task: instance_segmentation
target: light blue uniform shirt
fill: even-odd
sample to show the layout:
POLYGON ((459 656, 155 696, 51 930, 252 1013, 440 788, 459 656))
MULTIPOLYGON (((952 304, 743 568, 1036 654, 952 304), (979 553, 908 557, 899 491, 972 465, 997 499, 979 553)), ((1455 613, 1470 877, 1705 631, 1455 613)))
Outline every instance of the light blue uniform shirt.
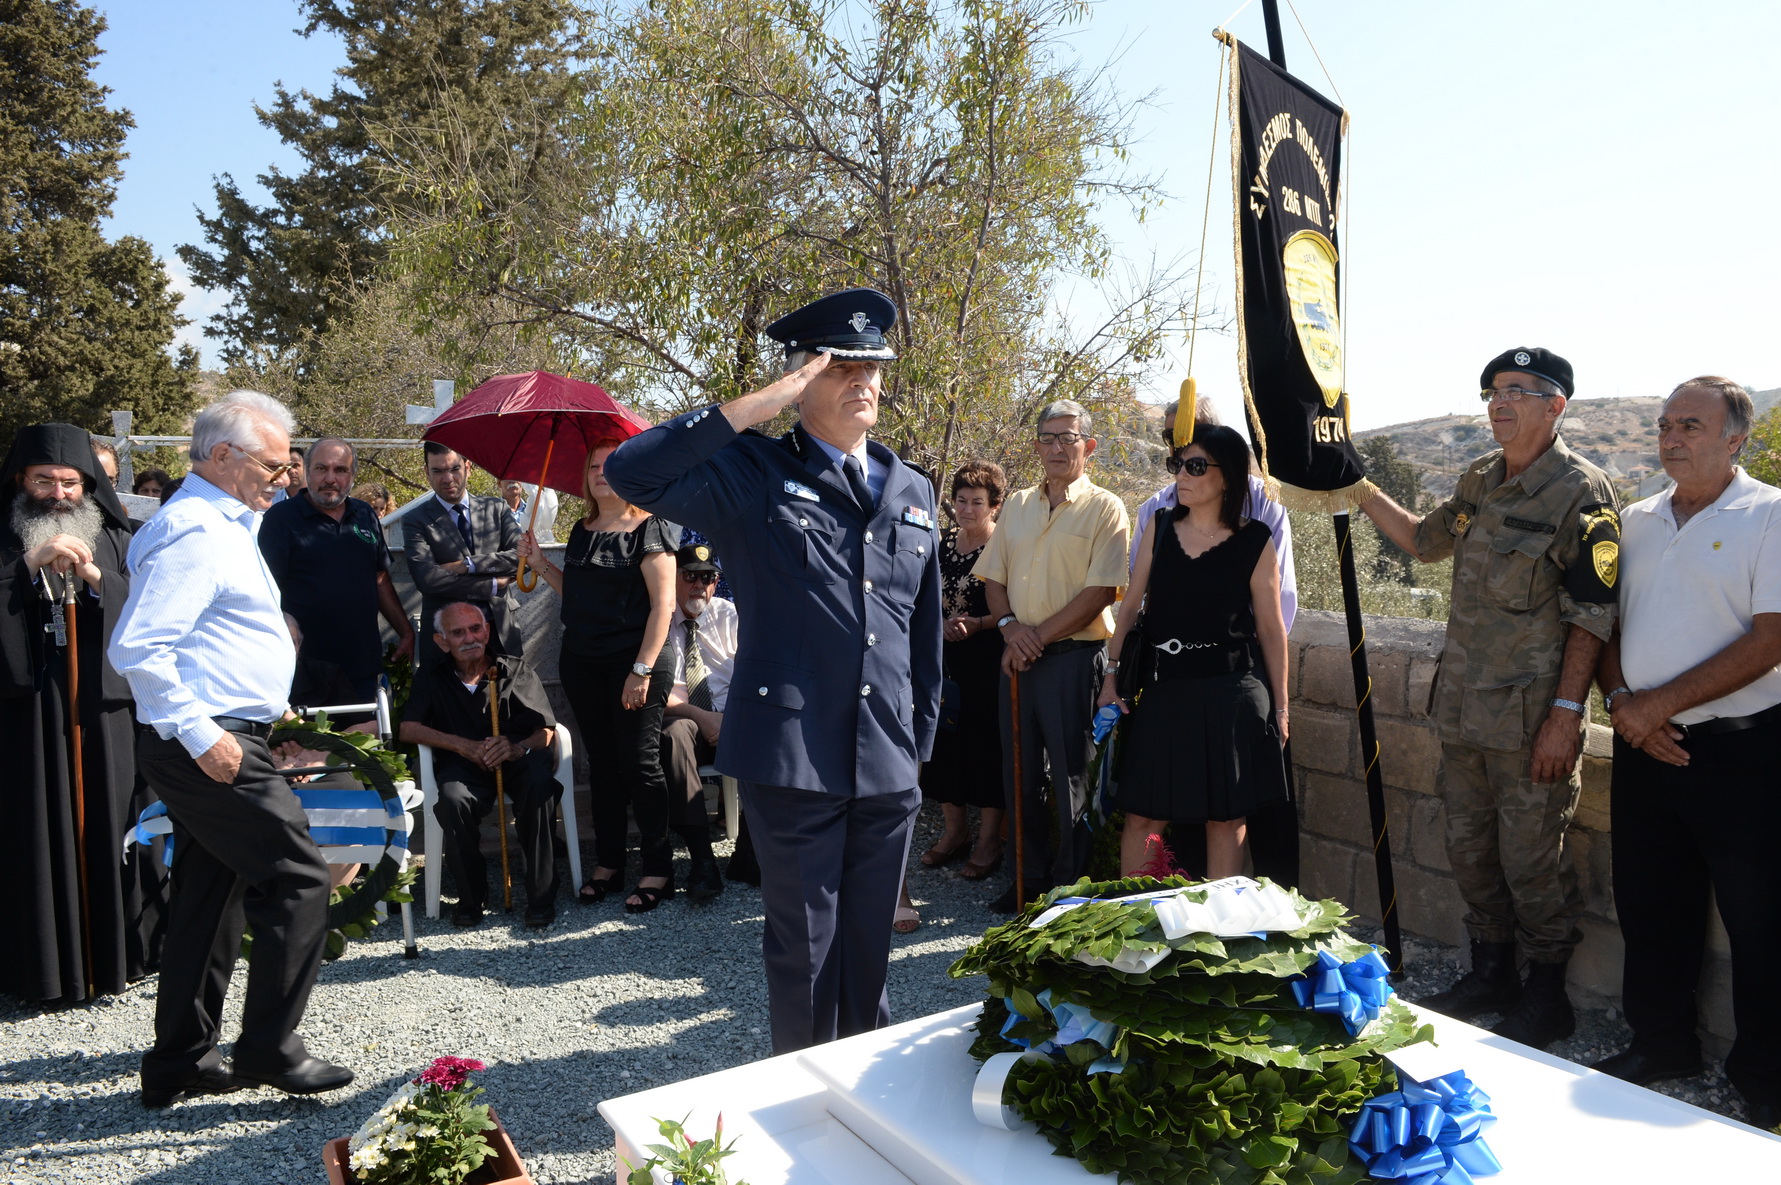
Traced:
POLYGON ((215 745, 224 731, 210 718, 222 715, 270 723, 285 714, 296 654, 282 614, 279 590, 256 543, 262 515, 196 474, 188 474, 177 494, 135 534, 127 556, 132 583, 107 655, 132 688, 139 722, 152 726, 163 739, 177 739, 194 759, 215 745))
MULTIPOLYGON (((838 470, 842 470, 845 458, 850 455, 856 457, 861 464, 864 477, 876 503, 881 502, 888 475, 884 467, 871 464, 866 447, 863 443, 856 453, 848 454, 833 445, 810 434, 809 439, 832 461, 838 470)), ((843 471, 842 478, 844 488, 848 488, 845 476, 843 471)))

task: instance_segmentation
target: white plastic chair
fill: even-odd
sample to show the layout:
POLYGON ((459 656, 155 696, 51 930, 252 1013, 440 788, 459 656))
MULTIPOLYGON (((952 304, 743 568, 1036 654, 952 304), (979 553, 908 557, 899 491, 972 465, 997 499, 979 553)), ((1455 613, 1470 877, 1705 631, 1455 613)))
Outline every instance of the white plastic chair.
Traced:
MULTIPOLYGON (((438 793, 432 749, 423 744, 418 746, 423 828, 426 856, 423 867, 423 881, 426 916, 438 919, 443 861, 443 829, 434 811, 438 793)), ((574 802, 574 768, 573 745, 568 729, 560 723, 552 729, 552 746, 557 758, 555 775, 560 787, 560 812, 565 832, 572 885, 580 886, 582 877, 579 835, 574 802)), ((506 819, 497 822, 505 827, 506 819)))
POLYGON ((733 777, 722 774, 713 764, 699 767, 698 773, 702 781, 707 781, 721 777, 723 811, 727 838, 733 843, 739 835, 739 796, 737 780, 733 777))

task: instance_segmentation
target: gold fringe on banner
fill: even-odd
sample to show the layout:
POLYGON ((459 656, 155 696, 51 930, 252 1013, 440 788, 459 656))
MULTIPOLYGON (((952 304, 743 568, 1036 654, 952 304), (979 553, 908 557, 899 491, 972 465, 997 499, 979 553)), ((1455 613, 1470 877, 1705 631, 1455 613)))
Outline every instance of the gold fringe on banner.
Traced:
POLYGON ((1341 489, 1326 491, 1307 490, 1281 482, 1276 477, 1264 477, 1269 497, 1291 510, 1308 510, 1331 514, 1344 513, 1366 501, 1378 492, 1378 487, 1367 478, 1341 489))

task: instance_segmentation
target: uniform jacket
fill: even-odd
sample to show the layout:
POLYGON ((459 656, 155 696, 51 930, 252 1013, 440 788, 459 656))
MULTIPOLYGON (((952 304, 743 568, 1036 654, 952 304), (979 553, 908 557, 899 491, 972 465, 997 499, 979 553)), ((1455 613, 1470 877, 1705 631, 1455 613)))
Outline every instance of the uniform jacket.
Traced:
POLYGON ((841 472, 799 427, 777 440, 752 432, 738 434, 714 407, 660 424, 623 444, 606 463, 607 482, 631 502, 699 530, 721 551, 740 615, 739 641, 717 757, 719 769, 742 780, 847 796, 869 796, 913 789, 934 741, 940 695, 942 627, 934 489, 927 477, 878 443, 867 445, 872 464, 884 467, 888 480, 871 516, 857 505, 841 472))
POLYGON ((506 655, 522 655, 522 640, 516 619, 511 584, 491 600, 491 578, 516 575, 521 529, 503 499, 466 494, 467 513, 477 547, 469 556, 476 570, 472 575, 444 571, 440 566, 467 556, 456 522, 436 496, 406 515, 402 523, 409 574, 422 595, 421 637, 430 638, 434 631, 434 612, 456 601, 480 604, 491 616, 491 634, 506 655))
POLYGON ((1451 603, 1441 664, 1433 690, 1432 714, 1442 741, 1504 752, 1525 749, 1550 709, 1571 625, 1579 626, 1607 641, 1616 617, 1619 556, 1618 499, 1609 477, 1558 439, 1522 473, 1506 481, 1504 454, 1496 450, 1473 463, 1458 481, 1454 494, 1422 520, 1414 540, 1418 558, 1426 562, 1453 556, 1451 603))

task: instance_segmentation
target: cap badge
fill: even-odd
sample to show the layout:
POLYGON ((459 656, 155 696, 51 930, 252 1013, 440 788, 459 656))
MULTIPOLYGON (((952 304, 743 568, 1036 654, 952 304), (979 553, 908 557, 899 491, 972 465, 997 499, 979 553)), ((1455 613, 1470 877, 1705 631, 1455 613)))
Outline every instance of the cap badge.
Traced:
POLYGON ((863 333, 869 324, 869 319, 867 315, 862 312, 855 312, 849 320, 849 322, 857 333, 863 333))
POLYGON ((708 548, 702 545, 694 547, 694 557, 696 561, 703 562, 708 561, 710 557, 710 552, 708 548))
POLYGON ((1520 351, 1515 354, 1513 359, 1516 364, 1525 366, 1531 362, 1531 356, 1525 351, 1520 351))

